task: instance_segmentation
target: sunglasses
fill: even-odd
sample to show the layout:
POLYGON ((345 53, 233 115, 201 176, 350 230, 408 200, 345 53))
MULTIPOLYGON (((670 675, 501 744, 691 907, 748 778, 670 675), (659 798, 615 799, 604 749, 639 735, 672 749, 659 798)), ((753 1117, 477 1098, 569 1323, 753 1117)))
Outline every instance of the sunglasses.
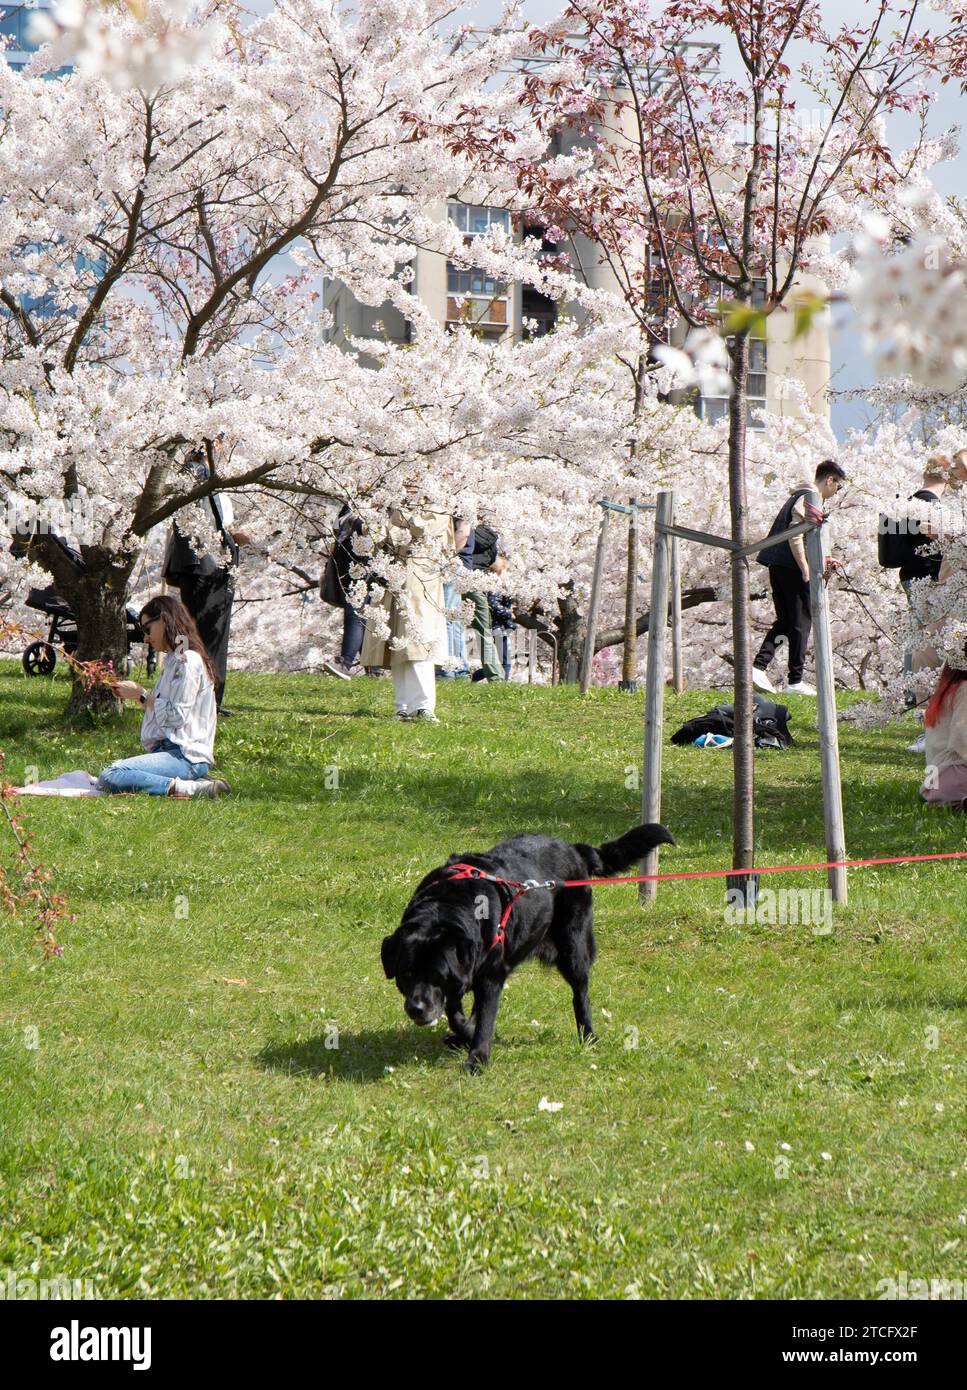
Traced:
POLYGON ((154 623, 158 621, 158 617, 150 618, 142 618, 139 623, 143 635, 148 635, 149 630, 154 623))

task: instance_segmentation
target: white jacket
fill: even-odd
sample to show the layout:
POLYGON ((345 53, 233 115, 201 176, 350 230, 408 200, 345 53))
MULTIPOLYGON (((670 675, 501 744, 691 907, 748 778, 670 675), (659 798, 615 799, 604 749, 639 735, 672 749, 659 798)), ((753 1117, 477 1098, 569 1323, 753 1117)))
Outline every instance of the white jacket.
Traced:
POLYGON ((947 694, 937 724, 925 730, 925 758, 927 769, 935 769, 938 774, 948 767, 955 765, 967 765, 967 681, 961 681, 947 694))
POLYGON ((163 670, 154 688, 154 707, 145 709, 141 732, 141 745, 149 752, 163 739, 178 745, 188 762, 212 764, 216 719, 216 706, 214 689, 201 656, 192 650, 183 653, 169 652, 165 654, 163 670))

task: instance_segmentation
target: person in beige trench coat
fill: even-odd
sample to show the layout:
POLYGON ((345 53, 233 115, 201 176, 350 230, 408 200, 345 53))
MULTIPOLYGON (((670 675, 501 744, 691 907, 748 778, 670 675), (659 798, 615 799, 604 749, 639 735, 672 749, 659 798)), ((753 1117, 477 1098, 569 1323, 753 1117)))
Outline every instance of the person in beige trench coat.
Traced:
POLYGON ((446 618, 439 552, 455 553, 453 521, 449 513, 423 511, 393 510, 388 525, 372 536, 375 544, 406 566, 402 598, 387 591, 380 603, 391 635, 386 639, 376 636, 373 623, 368 621, 361 656, 363 666, 389 668, 393 678, 397 718, 405 720, 417 719, 435 722, 435 664, 446 659, 446 618), (394 649, 393 639, 399 639, 404 644, 394 649))

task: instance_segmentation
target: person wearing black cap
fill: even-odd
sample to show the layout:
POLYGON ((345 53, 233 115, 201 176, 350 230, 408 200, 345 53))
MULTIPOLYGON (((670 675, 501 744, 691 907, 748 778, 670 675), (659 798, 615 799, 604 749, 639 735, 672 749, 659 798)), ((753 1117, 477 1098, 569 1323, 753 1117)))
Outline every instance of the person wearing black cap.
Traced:
MULTIPOLYGON (((768 674, 768 667, 776 653, 778 639, 783 636, 788 640, 789 683, 785 688, 787 693, 816 695, 815 689, 803 680, 806 653, 811 629, 809 571, 803 535, 788 540, 766 547, 757 556, 758 562, 768 567, 776 617, 760 647, 753 664, 752 680, 758 689, 772 693, 776 690, 768 674)), ((839 491, 847 477, 844 471, 834 460, 825 460, 817 467, 814 481, 798 483, 774 519, 768 535, 777 535, 807 518, 806 507, 817 493, 824 503, 839 491)), ((826 577, 839 566, 836 560, 826 559, 826 577)))

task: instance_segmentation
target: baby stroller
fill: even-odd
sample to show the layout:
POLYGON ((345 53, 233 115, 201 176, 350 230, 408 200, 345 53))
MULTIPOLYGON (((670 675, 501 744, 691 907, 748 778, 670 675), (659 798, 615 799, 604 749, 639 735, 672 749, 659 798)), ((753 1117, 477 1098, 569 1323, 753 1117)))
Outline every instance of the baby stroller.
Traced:
MULTIPOLYGON (((60 597, 53 586, 29 589, 26 603, 27 607, 44 613, 51 619, 46 639, 31 643, 22 655, 22 666, 28 676, 52 674, 56 666, 57 652, 54 643, 59 643, 68 655, 76 651, 78 637, 75 618, 67 601, 60 597)), ((143 636, 138 619, 138 610, 128 607, 125 609, 127 666, 130 671, 130 650, 133 643, 143 642, 143 636)), ((8 551, 17 559, 28 558, 33 537, 16 535, 8 551)), ((55 535, 53 539, 76 565, 84 566, 83 556, 62 538, 55 535)), ((152 674, 156 668, 157 662, 155 651, 148 646, 146 660, 147 673, 152 674)))
MULTIPOLYGON (((26 601, 27 607, 44 613, 50 620, 46 639, 32 642, 22 655, 23 669, 28 676, 49 675, 54 671, 57 658, 55 642, 61 644, 65 652, 72 654, 76 650, 78 637, 75 618, 68 603, 51 586, 46 588, 30 588, 26 601)), ((127 665, 130 670, 130 651, 132 644, 143 642, 143 636, 138 620, 138 612, 130 607, 126 607, 126 629, 128 660, 127 665)), ((156 669, 156 653, 148 646, 146 661, 148 675, 156 669)))

